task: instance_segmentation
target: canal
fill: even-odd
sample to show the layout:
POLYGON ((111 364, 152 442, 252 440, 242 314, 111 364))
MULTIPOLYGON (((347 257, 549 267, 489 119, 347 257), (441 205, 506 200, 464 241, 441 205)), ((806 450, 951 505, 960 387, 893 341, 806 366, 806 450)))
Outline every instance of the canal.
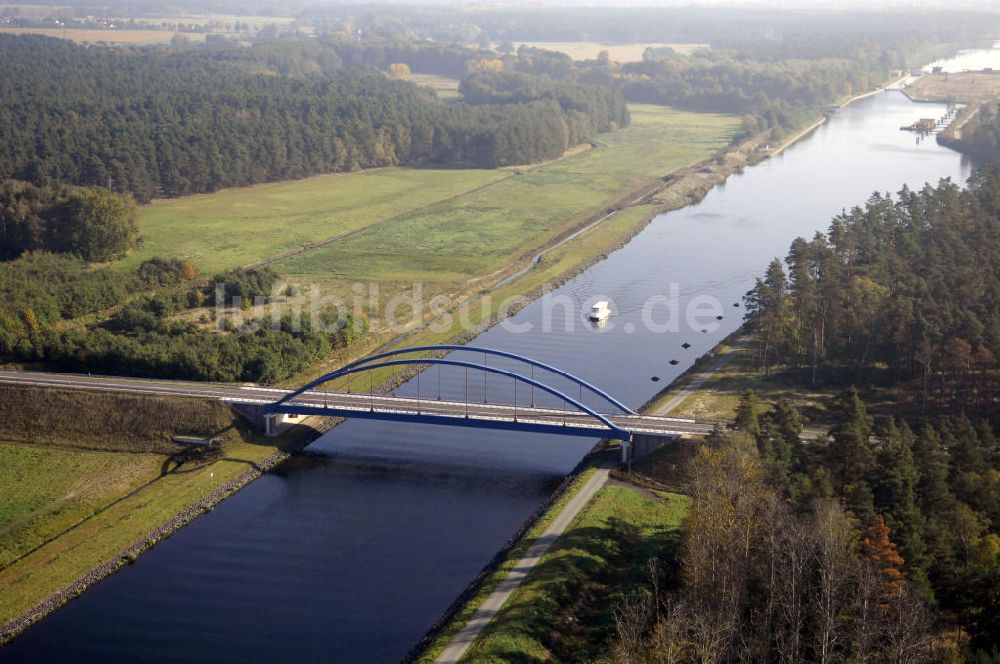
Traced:
MULTIPOLYGON (((354 421, 335 428, 278 471, 265 476, 46 619, 0 651, 1 661, 167 661, 204 662, 268 660, 398 661, 595 441, 582 439, 354 421)), ((511 320, 528 331, 495 326, 474 343, 524 354, 581 375, 633 406, 643 403, 741 324, 742 306, 734 307, 771 258, 785 255, 792 238, 826 229, 833 215, 866 199, 872 191, 891 192, 947 177, 964 182, 970 168, 960 155, 897 128, 919 118, 944 115, 944 105, 914 104, 896 91, 859 100, 781 155, 730 178, 695 206, 661 215, 625 246, 554 292, 558 300, 532 302, 511 320), (692 328, 684 319, 670 331, 664 297, 675 292, 681 313, 695 297, 706 296, 720 302, 722 321, 705 317, 692 328), (597 296, 612 300, 615 314, 608 325, 597 329, 583 318, 587 305, 597 296)), ((459 375, 442 376, 443 392, 460 390, 459 375)), ((509 387, 490 383, 493 396, 509 387)))

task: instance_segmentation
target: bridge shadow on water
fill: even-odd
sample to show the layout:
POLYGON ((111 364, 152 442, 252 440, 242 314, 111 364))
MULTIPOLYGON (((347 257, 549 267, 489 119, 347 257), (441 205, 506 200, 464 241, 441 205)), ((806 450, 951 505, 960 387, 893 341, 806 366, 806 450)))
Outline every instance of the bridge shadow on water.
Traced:
POLYGON ((529 487, 540 495, 549 495, 563 479, 558 473, 520 469, 491 468, 482 466, 437 461, 431 462, 419 460, 356 455, 326 451, 314 451, 308 449, 294 454, 269 472, 272 476, 288 478, 297 475, 335 469, 339 472, 347 471, 379 481, 395 481, 404 480, 411 483, 454 483, 461 484, 487 482, 496 489, 515 491, 522 487, 529 487))

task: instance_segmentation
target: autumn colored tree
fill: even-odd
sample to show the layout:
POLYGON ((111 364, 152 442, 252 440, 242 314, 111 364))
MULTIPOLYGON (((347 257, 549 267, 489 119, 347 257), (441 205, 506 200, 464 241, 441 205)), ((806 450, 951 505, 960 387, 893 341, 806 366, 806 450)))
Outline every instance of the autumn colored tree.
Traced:
POLYGON ((469 61, 468 66, 469 72, 498 72, 503 71, 504 67, 503 60, 497 59, 480 59, 469 61))
POLYGON ((904 567, 905 561, 890 538, 890 532, 883 517, 879 516, 876 523, 869 528, 867 534, 862 543, 865 555, 880 570, 883 586, 883 596, 889 598, 899 593, 905 582, 906 578, 904 567))
POLYGON ((918 503, 916 489, 919 477, 913 457, 914 434, 905 422, 899 428, 891 421, 876 456, 871 482, 873 493, 873 508, 880 514, 884 515, 887 524, 895 535, 900 551, 907 563, 908 576, 923 597, 931 599, 933 594, 928 577, 928 558, 926 545, 923 538, 924 518, 918 503))
POLYGON ((402 63, 393 63, 388 66, 388 77, 393 80, 400 80, 407 81, 411 79, 411 71, 409 65, 402 63))

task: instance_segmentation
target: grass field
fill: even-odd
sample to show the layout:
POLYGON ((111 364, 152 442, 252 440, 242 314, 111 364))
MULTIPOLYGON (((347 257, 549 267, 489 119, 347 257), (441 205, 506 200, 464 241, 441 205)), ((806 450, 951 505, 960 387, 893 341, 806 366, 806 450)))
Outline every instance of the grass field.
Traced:
POLYGON ((128 454, 98 451, 57 449, 0 443, 0 568, 6 567, 14 558, 23 554, 142 484, 158 477, 164 460, 162 456, 153 454, 128 454))
POLYGON ((202 272, 214 272, 242 266, 306 244, 351 231, 510 176, 509 172, 493 170, 448 170, 393 168, 314 177, 303 180, 219 191, 215 193, 158 201, 141 209, 142 247, 117 266, 129 268, 153 256, 174 257, 192 261, 202 272))
POLYGON ((718 115, 685 113, 655 106, 632 106, 633 124, 625 129, 599 136, 597 148, 400 218, 392 223, 372 228, 323 249, 294 256, 277 264, 280 271, 291 274, 333 276, 350 281, 457 282, 501 270, 519 257, 529 254, 585 215, 606 206, 626 192, 649 182, 654 178, 703 159, 727 144, 738 122, 734 118, 718 115))
MULTIPOLYGON (((737 121, 725 116, 683 113, 656 106, 632 106, 633 126, 599 137, 603 142, 596 148, 415 213, 404 215, 388 224, 366 230, 321 249, 303 253, 275 263, 275 268, 291 280, 302 284, 304 294, 314 286, 323 297, 352 302, 354 283, 375 282, 381 287, 381 306, 396 293, 410 293, 413 283, 421 284, 425 301, 436 295, 446 295, 453 302, 489 290, 489 303, 474 302, 469 308, 472 325, 492 315, 506 299, 530 292, 610 248, 641 221, 655 214, 656 205, 631 206, 584 234, 546 254, 540 264, 511 283, 491 290, 488 286, 527 263, 549 241, 591 214, 602 211, 622 194, 659 176, 703 159, 726 145, 737 121)), ((456 316, 449 328, 433 330, 423 329, 405 339, 405 345, 445 342, 464 330, 456 316)), ((350 355, 336 355, 290 382, 298 382, 334 367, 364 349, 350 349, 350 355)), ((369 340, 376 345, 398 336, 394 333, 369 340)), ((309 311, 308 301, 293 303, 309 311)))
MULTIPOLYGON (((473 299, 468 308, 468 322, 474 326, 495 315, 504 304, 526 293, 531 293, 545 284, 557 282, 564 275, 595 256, 614 248, 635 226, 655 215, 658 207, 651 205, 641 205, 632 207, 617 214, 596 227, 545 253, 538 265, 513 281, 490 290, 482 300, 473 299)), ((373 334, 366 345, 352 346, 311 367, 308 372, 293 377, 285 383, 296 386, 342 366, 347 362, 358 358, 389 340, 373 334)), ((454 315, 449 326, 424 327, 396 340, 395 345, 400 347, 449 343, 465 330, 463 320, 454 315)), ((389 379, 394 372, 390 369, 373 372, 375 382, 389 379)), ((323 291, 334 290, 337 284, 333 282, 323 291)), ((347 385, 334 382, 331 387, 347 385)))
POLYGON ((178 24, 185 25, 196 25, 203 26, 220 23, 224 25, 231 25, 238 22, 248 26, 252 29, 259 29, 269 24, 282 25, 288 25, 298 20, 293 17, 247 16, 224 14, 207 14, 203 15, 167 16, 157 17, 153 16, 145 17, 138 17, 131 19, 135 23, 157 27, 170 27, 178 24))
POLYGON ((647 47, 669 47, 683 55, 688 55, 699 49, 709 48, 708 44, 639 43, 633 44, 590 42, 519 42, 517 46, 523 44, 527 46, 562 52, 568 55, 575 60, 595 59, 601 51, 608 51, 610 60, 623 63, 642 61, 642 54, 647 47))
MULTIPOLYGON (((68 40, 78 43, 107 43, 140 45, 169 43, 171 39, 176 33, 170 30, 138 29, 129 29, 115 30, 72 28, 63 29, 55 28, 6 28, 0 28, 0 34, 34 34, 68 40)), ((204 41, 206 34, 196 33, 184 33, 193 42, 204 41)))
POLYGON ((722 367, 712 372, 706 377, 696 369, 683 376, 672 388, 649 406, 647 412, 652 413, 705 420, 733 420, 742 395, 748 390, 756 392, 764 402, 772 403, 785 398, 795 403, 804 418, 804 423, 825 421, 829 419, 828 407, 836 388, 811 388, 777 370, 766 376, 760 369, 754 366, 751 349, 754 342, 751 338, 745 346, 722 344, 715 349, 718 358, 733 355, 722 367), (659 412, 660 408, 680 390, 704 377, 704 381, 673 409, 666 413, 659 412))
POLYGON ((16 617, 41 600, 80 578, 90 569, 111 559, 129 544, 146 535, 229 480, 234 479, 247 469, 249 463, 261 461, 274 450, 270 447, 245 443, 231 447, 226 458, 182 474, 169 474, 151 486, 101 512, 44 547, 0 571, 0 624, 16 617))
POLYGON ((431 74, 412 74, 410 80, 419 85, 433 89, 438 95, 442 99, 446 101, 455 101, 461 99, 461 95, 459 92, 459 80, 431 74))
POLYGON ((310 243, 392 219, 327 247, 278 262, 280 272, 350 279, 426 279, 449 281, 487 274, 519 251, 528 250, 579 216, 607 204, 625 192, 653 178, 699 160, 726 145, 738 121, 728 116, 686 113, 655 106, 633 106, 633 126, 598 137, 599 147, 531 171, 489 170, 395 168, 326 176, 160 201, 142 208, 142 247, 118 265, 129 268, 152 256, 175 257, 190 260, 203 272, 213 272, 245 265, 310 243))
MULTIPOLYGON (((446 295, 452 303, 488 291, 490 302, 475 302, 468 308, 472 325, 494 314, 505 300, 533 290, 560 277, 578 265, 612 247, 637 224, 656 213, 655 205, 639 205, 627 208, 568 243, 546 253, 540 264, 509 284, 494 289, 489 286, 527 263, 543 246, 590 215, 603 211, 623 194, 664 174, 708 157, 727 144, 737 122, 732 117, 683 113, 656 106, 632 106, 633 125, 624 130, 599 136, 602 143, 595 148, 471 193, 361 232, 326 247, 278 261, 273 267, 308 292, 314 286, 322 296, 352 303, 352 286, 358 283, 377 283, 381 289, 382 308, 395 293, 411 294, 413 284, 420 283, 425 303, 436 295, 446 295)), ((465 330, 456 316, 451 327, 420 330, 405 338, 405 345, 446 342, 465 330)), ((318 375, 366 349, 352 348, 347 355, 337 355, 290 381, 297 382, 318 375)), ((376 345, 399 335, 395 332, 369 340, 376 345)), ((311 304, 301 301, 294 303, 308 311, 311 304)))
MULTIPOLYGON (((51 446, 8 443, 0 439, 0 625, 16 617, 46 597, 79 579, 91 569, 114 558, 119 552, 264 459, 281 446, 292 444, 304 432, 301 427, 275 439, 260 439, 246 435, 245 428, 233 426, 223 438, 221 455, 203 462, 188 462, 177 469, 171 458, 164 454, 73 449, 73 445, 91 445, 91 437, 81 430, 51 446), (67 532, 28 555, 23 554, 68 528, 67 532), (133 489, 149 482, 140 490, 128 495, 133 489)), ((128 398, 105 395, 104 411, 127 406, 128 398)), ((191 401, 169 399, 170 405, 178 410, 191 401)), ((230 413, 233 425, 238 419, 230 413)))
POLYGON ((602 489, 556 542, 471 648, 463 661, 476 662, 518 661, 597 661, 606 656, 615 632, 612 612, 620 597, 649 581, 649 560, 654 557, 667 562, 673 558, 689 503, 685 496, 667 493, 658 496, 629 486, 609 485, 602 489))
MULTIPOLYGON (((531 168, 511 168, 494 171, 391 169, 315 178, 158 202, 142 208, 144 245, 118 266, 133 266, 153 255, 191 259, 203 273, 212 273, 301 248, 303 244, 352 232, 327 246, 292 255, 272 264, 290 281, 301 285, 301 296, 281 299, 277 306, 309 311, 316 292, 322 300, 354 301, 356 283, 379 284, 382 304, 420 282, 425 302, 435 295, 446 294, 453 303, 488 289, 504 275, 515 271, 557 236, 607 208, 626 193, 662 175, 704 159, 726 146, 738 122, 730 116, 684 113, 660 106, 632 106, 633 125, 598 137, 601 142, 589 150, 573 152, 564 159, 531 168)), ((614 245, 626 232, 656 211, 654 206, 641 205, 625 209, 596 228, 549 253, 539 265, 509 285, 493 290, 492 308, 471 307, 473 324, 494 313, 504 298, 531 291, 614 245)), ((456 325, 444 330, 418 332, 420 342, 446 341, 463 330, 456 325)), ((297 382, 349 357, 337 354, 292 381, 297 382)), ((394 332, 371 336, 369 346, 381 344, 398 335, 394 332)), ((349 355, 365 350, 351 347, 349 355)))

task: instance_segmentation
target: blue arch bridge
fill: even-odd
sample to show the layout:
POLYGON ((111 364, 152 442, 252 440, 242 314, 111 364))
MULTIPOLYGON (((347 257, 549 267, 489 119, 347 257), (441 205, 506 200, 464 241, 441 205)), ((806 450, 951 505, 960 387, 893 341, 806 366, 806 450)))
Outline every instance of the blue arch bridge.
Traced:
POLYGON ((299 416, 333 416, 615 439, 622 442, 623 459, 634 445, 637 453, 684 436, 709 434, 720 424, 686 419, 641 415, 590 382, 550 365, 513 353, 494 349, 459 345, 416 346, 380 353, 352 362, 284 395, 264 408, 266 431, 272 435, 299 416), (402 370, 415 374, 406 395, 397 395, 394 388, 379 391, 376 381, 402 370), (449 371, 449 390, 442 392, 441 370, 449 371), (492 357, 516 368, 501 368, 488 363, 492 357), (319 389, 334 382, 338 389, 319 389), (494 400, 489 399, 492 384, 494 400))
POLYGON ((308 415, 369 419, 580 436, 621 440, 624 456, 631 450, 639 456, 662 443, 686 436, 710 434, 720 423, 641 415, 591 383, 555 367, 509 352, 472 346, 440 345, 411 347, 377 354, 351 363, 294 390, 258 386, 15 371, 0 371, 0 384, 9 384, 142 394, 183 396, 226 401, 257 420, 269 434, 275 434, 299 417, 308 415), (380 390, 378 383, 401 371, 413 373, 413 380, 399 390, 380 390), (443 386, 442 372, 449 378, 443 386))

